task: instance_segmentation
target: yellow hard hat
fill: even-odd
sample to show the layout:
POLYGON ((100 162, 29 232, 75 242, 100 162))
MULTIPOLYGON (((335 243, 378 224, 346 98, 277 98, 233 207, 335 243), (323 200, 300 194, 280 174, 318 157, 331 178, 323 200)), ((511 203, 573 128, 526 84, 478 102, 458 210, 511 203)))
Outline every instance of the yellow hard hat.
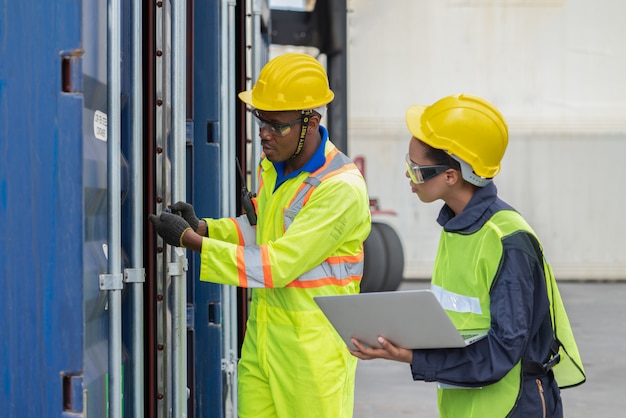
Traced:
POLYGON ((313 109, 330 103, 335 95, 330 89, 327 75, 323 67, 316 59, 309 55, 300 53, 286 53, 271 60, 262 68, 257 81, 251 90, 241 92, 238 96, 245 103, 260 110, 269 111, 280 111, 313 109))
POLYGON ((441 149, 470 165, 475 174, 486 179, 492 178, 500 172, 501 162, 508 144, 508 130, 506 122, 498 110, 491 104, 482 98, 465 94, 447 96, 429 106, 413 105, 406 111, 406 123, 412 135, 418 139, 437 149, 441 149))

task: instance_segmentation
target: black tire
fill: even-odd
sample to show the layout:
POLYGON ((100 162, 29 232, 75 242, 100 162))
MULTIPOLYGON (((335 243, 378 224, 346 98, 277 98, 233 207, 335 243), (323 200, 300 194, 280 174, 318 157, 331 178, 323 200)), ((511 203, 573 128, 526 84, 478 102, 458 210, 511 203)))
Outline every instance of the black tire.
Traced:
POLYGON ((380 291, 383 285, 387 268, 387 263, 384 238, 379 228, 376 228, 373 222, 371 231, 364 243, 364 270, 360 288, 362 293, 373 292, 380 291))
POLYGON ((385 246, 386 260, 387 268, 384 276, 384 280, 380 290, 384 291, 395 291, 399 286, 403 278, 404 262, 403 248, 400 238, 394 229, 389 224, 375 222, 372 226, 376 226, 382 235, 385 246))

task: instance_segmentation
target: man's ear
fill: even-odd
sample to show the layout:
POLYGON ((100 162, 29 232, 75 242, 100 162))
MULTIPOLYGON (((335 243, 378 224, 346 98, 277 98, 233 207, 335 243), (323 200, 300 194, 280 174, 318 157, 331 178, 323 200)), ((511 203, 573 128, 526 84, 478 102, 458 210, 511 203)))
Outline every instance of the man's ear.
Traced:
POLYGON ((320 122, 320 116, 314 114, 310 116, 308 124, 307 131, 310 130, 313 132, 317 132, 320 122))

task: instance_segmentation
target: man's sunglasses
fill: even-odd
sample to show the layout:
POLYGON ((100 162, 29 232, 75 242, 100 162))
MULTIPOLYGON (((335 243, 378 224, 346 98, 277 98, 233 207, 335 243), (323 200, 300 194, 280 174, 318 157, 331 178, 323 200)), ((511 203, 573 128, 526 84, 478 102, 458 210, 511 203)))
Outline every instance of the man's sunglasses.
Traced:
POLYGON ((407 171, 410 177, 411 181, 415 184, 420 184, 426 182, 426 181, 435 177, 450 168, 452 168, 446 165, 429 165, 421 166, 413 162, 410 157, 407 153, 406 158, 407 171))
POLYGON ((260 114, 258 109, 253 109, 252 112, 253 116, 257 119, 260 131, 265 128, 269 129, 272 133, 280 137, 283 137, 287 135, 291 132, 291 127, 298 123, 302 121, 301 117, 290 122, 284 123, 277 123, 269 121, 263 118, 260 114))

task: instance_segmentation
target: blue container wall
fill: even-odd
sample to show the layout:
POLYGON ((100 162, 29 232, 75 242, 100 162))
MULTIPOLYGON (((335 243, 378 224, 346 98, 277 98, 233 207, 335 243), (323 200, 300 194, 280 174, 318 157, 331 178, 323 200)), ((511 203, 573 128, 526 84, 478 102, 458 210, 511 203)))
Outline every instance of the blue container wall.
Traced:
MULTIPOLYGON (((106 272, 107 221, 106 142, 95 135, 99 117, 108 113, 106 95, 106 0, 81 1, 56 0, 47 2, 5 1, 0 6, 0 112, 0 310, 3 322, 0 326, 0 340, 5 341, 0 350, 0 417, 106 416, 108 360, 108 326, 106 293, 98 289, 98 275, 106 272), (83 405, 83 389, 88 392, 88 405, 83 405), (64 57, 68 78, 62 78, 64 57), (62 91, 63 80, 70 88, 62 91)), ((194 63, 194 109, 189 151, 189 196, 201 216, 219 217, 220 176, 219 153, 219 1, 206 1, 195 4, 194 63)), ((221 286, 198 281, 198 256, 190 254, 192 268, 189 274, 192 336, 190 358, 195 384, 195 417, 223 417, 222 329, 221 324, 221 286)), ((124 153, 128 148, 128 31, 128 3, 124 0, 123 12, 126 31, 123 40, 122 142, 124 153)), ((121 202, 126 202, 128 164, 122 160, 123 178, 121 202)), ((129 393, 124 393, 125 416, 129 416, 129 393)), ((128 212, 124 209, 122 225, 128 225, 128 212)), ((124 381, 129 383, 126 353, 124 381)), ((123 323, 126 341, 128 328, 126 318, 123 323)))
MULTIPOLYGON (((4 1, 0 8, 0 141, 0 281, 2 288, 0 295, 0 339, 3 343, 0 349, 0 414, 4 417, 34 417, 61 416, 64 410, 82 410, 81 377, 83 358, 82 262, 83 220, 83 190, 79 174, 82 164, 82 144, 81 119, 83 100, 81 93, 61 92, 62 57, 81 47, 80 30, 80 1, 4 1), (63 397, 64 375, 67 386, 78 390, 78 396, 63 397)), ((79 61, 69 59, 68 64, 79 66, 79 61)))
MULTIPOLYGON (((219 159, 220 153, 219 130, 220 76, 220 44, 219 2, 215 0, 194 3, 194 66, 193 71, 194 83, 193 142, 190 162, 190 195, 198 215, 202 217, 220 217, 220 168, 219 159)), ((221 369, 222 351, 222 341, 221 286, 199 281, 199 257, 194 253, 191 258, 191 285, 194 308, 194 331, 195 341, 193 350, 195 398, 195 417, 223 417, 223 373, 221 369)))

